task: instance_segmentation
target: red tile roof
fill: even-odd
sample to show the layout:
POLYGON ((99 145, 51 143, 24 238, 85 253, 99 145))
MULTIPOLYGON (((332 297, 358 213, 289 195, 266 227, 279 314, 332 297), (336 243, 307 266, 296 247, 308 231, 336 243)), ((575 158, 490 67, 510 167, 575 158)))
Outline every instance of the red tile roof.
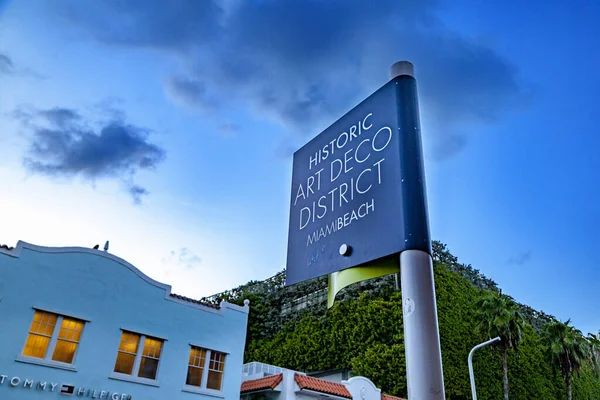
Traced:
POLYGON ((405 399, 389 395, 385 394, 381 394, 381 400, 405 400, 405 399))
POLYGON ((217 309, 221 308, 217 305, 206 302, 203 302, 199 300, 195 300, 184 296, 172 293, 168 294, 174 298, 184 301, 205 306, 217 309))
POLYGON ((244 381, 241 386, 241 393, 245 393, 252 392, 259 390, 271 389, 272 391, 281 382, 283 378, 283 374, 282 373, 274 375, 268 376, 261 378, 252 380, 244 381))
POLYGON ((295 374, 295 380, 298 385, 301 389, 306 389, 333 395, 350 399, 352 399, 352 397, 345 385, 339 383, 331 382, 321 379, 313 377, 303 375, 295 374))

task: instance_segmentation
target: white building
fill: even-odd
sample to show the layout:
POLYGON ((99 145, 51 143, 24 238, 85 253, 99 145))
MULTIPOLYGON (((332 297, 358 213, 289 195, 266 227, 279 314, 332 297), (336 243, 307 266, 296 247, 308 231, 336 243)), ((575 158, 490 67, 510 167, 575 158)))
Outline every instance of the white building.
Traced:
POLYGON ((15 248, 0 245, 0 400, 52 400, 67 395, 85 398, 120 400, 167 400, 238 399, 249 308, 248 303, 242 307, 224 302, 214 306, 171 293, 171 287, 153 280, 129 263, 105 251, 79 247, 49 248, 19 242, 15 248))
POLYGON ((336 370, 331 375, 321 374, 320 378, 308 376, 304 373, 256 362, 244 364, 242 372, 242 383, 240 393, 240 400, 313 400, 317 399, 352 400, 404 400, 397 397, 384 394, 367 378, 358 376, 337 381, 344 373, 336 370))

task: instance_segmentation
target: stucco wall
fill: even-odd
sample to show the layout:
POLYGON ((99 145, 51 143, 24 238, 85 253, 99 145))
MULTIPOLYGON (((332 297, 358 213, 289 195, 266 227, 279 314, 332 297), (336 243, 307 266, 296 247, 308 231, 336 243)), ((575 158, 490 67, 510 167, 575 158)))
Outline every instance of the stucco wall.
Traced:
POLYGON ((172 301, 168 295, 170 288, 153 281, 116 258, 107 258, 103 252, 89 249, 84 251, 52 252, 34 250, 21 243, 9 256, 6 250, 0 253, 0 374, 9 376, 0 387, 0 398, 15 400, 64 398, 56 391, 23 388, 23 383, 12 388, 9 381, 14 376, 40 381, 70 384, 80 387, 130 394, 133 400, 200 399, 216 398, 180 390, 185 383, 191 343, 211 349, 227 353, 223 382, 225 399, 239 399, 239 393, 248 308, 225 304, 219 311, 181 301, 172 301), (34 312, 33 307, 88 320, 84 328, 74 364, 76 372, 19 362, 15 360, 22 352, 34 312), (157 377, 157 387, 111 379, 121 335, 121 328, 165 339, 157 377))
POLYGON ((316 375, 317 378, 324 380, 337 383, 341 383, 345 378, 344 374, 340 371, 338 371, 328 374, 324 374, 316 375))

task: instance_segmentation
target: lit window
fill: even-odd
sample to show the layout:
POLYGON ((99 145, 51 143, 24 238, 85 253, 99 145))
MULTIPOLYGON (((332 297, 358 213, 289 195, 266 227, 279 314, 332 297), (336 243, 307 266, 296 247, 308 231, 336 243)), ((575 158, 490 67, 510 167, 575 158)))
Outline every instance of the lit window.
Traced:
POLYGON ((155 380, 157 374, 159 362, 162 350, 163 340, 150 337, 130 332, 123 331, 116 361, 114 372, 129 375, 136 376, 147 379, 155 380), (143 346, 139 345, 143 342, 143 346))
POLYGON ((217 390, 221 390, 223 372, 224 370, 225 354, 213 351, 211 353, 208 374, 207 388, 217 390))
POLYGON ((194 346, 191 346, 186 383, 188 385, 220 391, 222 388, 222 381, 226 354, 219 352, 205 349, 194 346), (203 371, 207 371, 206 375, 203 371))
POLYGON ((138 350, 140 335, 132 333, 123 332, 122 335, 115 367, 114 371, 125 374, 131 375, 133 371, 135 360, 138 350))
POLYGON ((205 363, 206 359, 206 349, 197 348, 192 346, 190 354, 190 358, 189 362, 187 379, 186 384, 200 387, 202 383, 202 377, 205 363))
POLYGON ((85 322, 80 320, 48 312, 36 310, 30 327, 29 334, 23 352, 23 356, 45 359, 62 363, 73 364, 76 352, 78 347, 85 322))
POLYGON ((158 367, 162 346, 162 341, 157 339, 149 338, 145 338, 145 342, 140 365, 139 373, 139 377, 150 379, 155 379, 158 367))

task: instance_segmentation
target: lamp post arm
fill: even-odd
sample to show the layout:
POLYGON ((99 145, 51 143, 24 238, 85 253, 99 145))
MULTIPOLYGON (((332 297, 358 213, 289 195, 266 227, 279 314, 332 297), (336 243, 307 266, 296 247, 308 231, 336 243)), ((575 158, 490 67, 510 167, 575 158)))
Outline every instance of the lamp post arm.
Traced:
POLYGON ((473 400, 477 400, 474 375, 472 360, 473 355, 475 351, 481 348, 489 345, 497 341, 501 341, 500 337, 496 337, 489 340, 480 344, 479 344, 472 348, 468 356, 468 364, 469 370, 472 395, 473 400))

